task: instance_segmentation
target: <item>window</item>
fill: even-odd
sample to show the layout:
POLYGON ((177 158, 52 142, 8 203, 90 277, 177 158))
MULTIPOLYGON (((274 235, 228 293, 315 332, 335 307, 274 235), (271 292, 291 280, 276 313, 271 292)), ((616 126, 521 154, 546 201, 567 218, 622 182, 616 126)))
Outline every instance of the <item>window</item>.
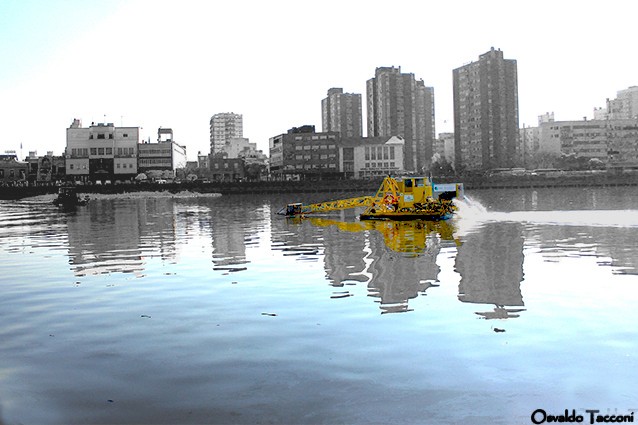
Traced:
POLYGON ((127 133, 123 133, 122 137, 123 135, 123 138, 128 138, 128 134, 127 133))
POLYGON ((97 135, 97 139, 105 139, 105 135, 104 133, 100 133, 97 135))
POLYGON ((109 139, 113 139, 113 134, 109 134, 109 139))
POLYGON ((395 152, 394 147, 391 146, 389 149, 390 157, 390 159, 395 159, 395 152))
POLYGON ((74 164, 70 164, 69 167, 72 171, 74 168, 74 164))
POLYGON ((90 154, 93 155, 97 155, 97 148, 90 148, 90 154))
POLYGON ((370 160, 370 147, 366 146, 365 149, 365 160, 370 160))
POLYGON ((10 169, 9 173, 9 177, 12 178, 16 177, 15 176, 15 171, 14 169, 10 169))
POLYGON ((112 155, 113 151, 112 153, 112 148, 106 148, 106 154, 108 155, 112 155))
POLYGON ((103 148, 98 148, 98 155, 104 155, 105 153, 105 149, 103 148))
MULTIPOLYGON (((117 163, 116 168, 119 168, 117 169, 121 168, 120 163, 117 163)), ((125 164, 124 164, 125 166, 127 165, 125 164)))

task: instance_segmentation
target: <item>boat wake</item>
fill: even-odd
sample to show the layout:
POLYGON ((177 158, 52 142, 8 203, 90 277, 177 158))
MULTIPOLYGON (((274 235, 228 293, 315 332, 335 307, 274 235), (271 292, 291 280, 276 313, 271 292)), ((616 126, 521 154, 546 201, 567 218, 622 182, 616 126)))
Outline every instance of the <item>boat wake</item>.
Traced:
POLYGON ((455 200, 457 223, 460 227, 468 229, 486 222, 516 222, 551 225, 609 227, 627 227, 638 228, 638 210, 570 210, 548 211, 519 211, 507 212, 489 211, 478 201, 466 196, 464 200, 455 200))

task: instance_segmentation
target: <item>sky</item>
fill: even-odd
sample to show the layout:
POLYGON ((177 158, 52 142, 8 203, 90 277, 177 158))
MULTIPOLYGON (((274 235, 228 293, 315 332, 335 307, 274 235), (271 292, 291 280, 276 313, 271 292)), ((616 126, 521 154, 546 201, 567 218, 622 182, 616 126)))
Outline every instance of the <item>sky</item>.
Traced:
POLYGON ((592 118, 594 107, 604 107, 607 98, 615 98, 618 91, 638 84, 638 55, 636 47, 635 18, 638 6, 635 1, 462 0, 450 1, 408 0, 231 0, 0 0, 0 153, 14 149, 22 160, 29 152, 63 154, 66 143, 66 130, 76 117, 87 127, 93 122, 111 122, 118 126, 141 127, 142 138, 155 141, 158 127, 173 128, 175 141, 187 147, 188 160, 195 160, 198 152, 209 153, 209 122, 212 115, 226 111, 243 114, 243 135, 268 155, 268 139, 292 128, 311 123, 321 132, 321 101, 332 86, 362 95, 365 133, 365 86, 377 67, 393 66, 434 88, 436 133, 453 131, 452 70, 471 62, 493 47, 502 50, 505 58, 518 61, 519 126, 536 126, 540 114, 553 111, 557 121, 592 118))

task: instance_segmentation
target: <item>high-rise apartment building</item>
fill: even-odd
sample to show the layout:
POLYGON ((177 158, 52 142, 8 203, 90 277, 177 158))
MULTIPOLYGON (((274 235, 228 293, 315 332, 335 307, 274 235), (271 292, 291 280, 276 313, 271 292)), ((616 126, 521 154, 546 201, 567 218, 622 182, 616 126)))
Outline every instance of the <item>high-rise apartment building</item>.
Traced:
POLYGON ((435 136, 434 111, 434 91, 432 87, 426 87, 422 80, 417 81, 412 73, 402 74, 400 67, 381 67, 376 69, 374 78, 367 81, 367 137, 398 136, 405 140, 404 153, 404 170, 409 171, 424 172, 429 167, 432 156, 432 147, 435 136))
POLYGON ((607 119, 638 119, 638 86, 633 86, 626 89, 618 91, 616 99, 611 100, 607 99, 607 119))
POLYGON ((327 97, 322 100, 322 132, 340 132, 343 137, 362 137, 362 102, 360 94, 348 93, 343 93, 343 88, 332 88, 328 90, 327 97))
POLYGON ((518 99, 517 64, 516 60, 504 59, 502 51, 493 49, 479 56, 479 60, 453 70, 454 125, 455 143, 455 167, 457 171, 474 171, 517 166, 519 157, 518 99))
POLYGON ((210 154, 213 155, 223 150, 224 145, 232 138, 243 138, 243 118, 241 114, 237 114, 230 112, 232 113, 219 113, 212 116, 210 120, 210 154))

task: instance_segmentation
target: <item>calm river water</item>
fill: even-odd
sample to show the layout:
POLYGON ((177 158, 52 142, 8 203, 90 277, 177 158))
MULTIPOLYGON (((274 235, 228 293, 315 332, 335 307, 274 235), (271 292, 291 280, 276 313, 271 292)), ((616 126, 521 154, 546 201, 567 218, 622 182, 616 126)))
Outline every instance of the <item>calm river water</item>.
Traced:
POLYGON ((638 187, 616 188, 475 191, 456 219, 438 223, 358 222, 354 211, 300 220, 287 219, 274 214, 285 202, 326 200, 342 195, 238 196, 207 198, 97 199, 73 212, 61 212, 51 205, 30 201, 0 201, 0 424, 526 424, 547 422, 548 415, 580 414, 588 424, 591 410, 629 417, 638 405, 638 187))

